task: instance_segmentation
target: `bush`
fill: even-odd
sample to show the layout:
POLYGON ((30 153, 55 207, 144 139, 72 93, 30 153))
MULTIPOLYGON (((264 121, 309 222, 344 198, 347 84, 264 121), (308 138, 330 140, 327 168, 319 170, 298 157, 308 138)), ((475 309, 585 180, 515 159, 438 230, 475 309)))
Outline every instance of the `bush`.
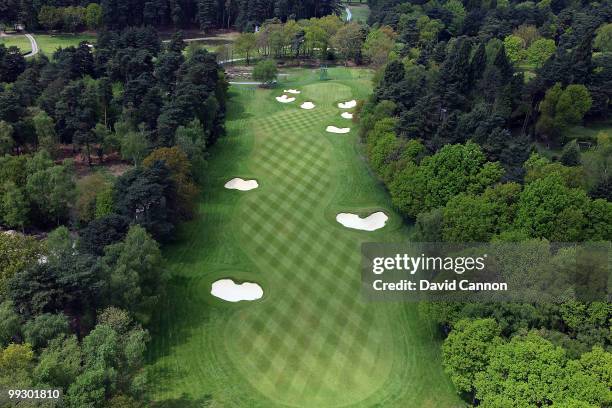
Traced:
POLYGON ((252 75, 254 80, 263 82, 267 86, 268 86, 275 82, 278 74, 278 70, 276 64, 273 60, 264 60, 259 62, 258 62, 253 71, 252 75))

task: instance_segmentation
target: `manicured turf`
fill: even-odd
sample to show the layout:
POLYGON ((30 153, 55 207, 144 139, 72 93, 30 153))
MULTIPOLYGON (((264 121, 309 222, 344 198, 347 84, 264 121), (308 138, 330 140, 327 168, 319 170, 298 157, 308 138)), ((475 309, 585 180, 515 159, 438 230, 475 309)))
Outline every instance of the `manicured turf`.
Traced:
POLYGON ((330 81, 320 82, 318 70, 292 70, 275 91, 234 86, 227 125, 228 135, 214 146, 197 218, 181 228, 179 241, 165 250, 171 281, 167 299, 152 325, 153 338, 149 359, 154 386, 153 399, 183 406, 210 398, 223 407, 325 407, 340 406, 363 407, 445 407, 461 405, 440 366, 439 343, 432 326, 420 319, 415 304, 365 303, 360 296, 360 244, 365 241, 404 241, 410 233, 390 207, 389 197, 369 172, 361 155, 354 123, 339 116, 338 101, 366 97, 371 88, 367 71, 336 68, 329 70, 330 81), (226 277, 260 283, 265 293, 261 301, 232 304, 210 296, 211 282, 226 277), (387 227, 375 232, 350 231, 335 222, 335 214, 340 211, 369 212, 383 209, 390 217, 387 227), (258 179, 260 188, 246 192, 223 189, 223 183, 234 177, 258 179), (289 87, 303 90, 293 104, 280 104, 273 98, 289 87), (327 125, 350 126, 354 129, 344 136, 324 132, 327 125), (318 106, 311 111, 299 109, 300 102, 311 100, 318 106))
POLYGON ((95 44, 96 36, 89 34, 60 34, 56 35, 40 34, 35 34, 34 36, 38 44, 40 51, 48 56, 52 56, 55 51, 59 48, 65 48, 71 46, 78 46, 79 42, 86 41, 91 44, 95 44))
POLYGON ((31 45, 29 39, 24 35, 14 35, 9 37, 0 37, 0 44, 4 44, 7 47, 15 46, 19 48, 22 53, 27 53, 31 51, 31 45))
MULTIPOLYGON (((368 18, 370 13, 370 9, 366 3, 361 4, 355 3, 349 3, 351 4, 342 3, 343 7, 348 6, 352 14, 352 20, 356 22, 367 23, 368 18)), ((343 9, 342 15, 342 19, 345 20, 346 18, 346 13, 343 9)))

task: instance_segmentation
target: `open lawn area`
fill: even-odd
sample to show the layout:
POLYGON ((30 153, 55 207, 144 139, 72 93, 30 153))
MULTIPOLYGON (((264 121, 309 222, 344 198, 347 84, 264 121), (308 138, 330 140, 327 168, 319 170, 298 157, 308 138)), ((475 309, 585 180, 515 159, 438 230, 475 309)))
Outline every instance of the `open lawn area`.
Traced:
MULTIPOLYGON (((358 22, 363 23, 367 23, 368 18, 370 13, 370 10, 366 3, 360 4, 353 3, 351 4, 343 4, 344 6, 348 6, 351 12, 352 16, 352 20, 358 22)), ((343 11, 343 19, 347 18, 346 17, 346 11, 343 11)))
POLYGON ((355 122, 341 117, 336 103, 366 97, 371 90, 370 73, 362 69, 330 68, 328 81, 319 81, 319 70, 288 70, 279 87, 270 91, 249 86, 232 86, 227 125, 228 135, 217 142, 208 166, 195 219, 181 227, 178 241, 164 248, 171 280, 167 294, 153 322, 149 361, 154 386, 153 398, 164 406, 199 407, 208 399, 217 407, 447 407, 463 405, 440 367, 440 342, 433 327, 420 317, 415 303, 366 303, 361 296, 360 245, 364 242, 396 242, 408 239, 410 231, 392 209, 387 193, 368 170, 361 153, 355 122), (210 295, 212 282, 224 278, 258 283, 265 291, 261 301, 228 303, 210 295), (385 228, 372 232, 349 230, 335 221, 336 213, 349 211, 363 215, 382 210, 390 217, 385 228), (258 180, 259 187, 250 191, 227 190, 223 184, 235 177, 258 180), (301 91, 295 102, 283 104, 274 99, 290 87, 301 91), (328 125, 352 128, 349 134, 334 134, 324 131, 328 125), (299 109, 306 100, 316 104, 313 110, 299 109))
POLYGON ((24 35, 13 35, 7 36, 0 37, 0 43, 8 47, 15 46, 19 48, 24 54, 31 51, 31 45, 29 39, 24 35))
POLYGON ((42 34, 35 34, 34 36, 38 44, 40 51, 50 57, 59 48, 65 48, 71 46, 78 46, 79 43, 86 40, 88 43, 95 44, 96 36, 91 34, 60 34, 56 35, 42 34))

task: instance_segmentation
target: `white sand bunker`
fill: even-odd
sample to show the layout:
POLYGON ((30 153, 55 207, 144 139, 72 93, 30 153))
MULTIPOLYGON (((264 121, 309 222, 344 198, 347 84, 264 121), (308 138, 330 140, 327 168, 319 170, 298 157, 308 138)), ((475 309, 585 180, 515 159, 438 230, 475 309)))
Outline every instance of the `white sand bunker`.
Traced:
POLYGON ((354 108, 357 104, 356 100, 350 100, 352 101, 342 102, 344 103, 339 103, 338 106, 341 109, 347 109, 354 108))
POLYGON ((245 180, 241 178, 234 178, 225 183, 224 187, 228 189, 234 189, 242 191, 248 191, 254 189, 258 187, 258 182, 255 180, 245 180))
POLYGON ((362 218, 356 214, 348 213, 340 213, 336 215, 336 220, 344 226, 348 228, 369 231, 373 231, 381 228, 385 226, 388 216, 384 213, 379 211, 372 214, 367 217, 362 218))
POLYGON ((290 89, 282 91, 286 93, 296 94, 300 94, 301 92, 301 91, 293 89, 290 89))
POLYGON ((350 132, 350 128, 339 128, 335 126, 327 126, 326 131, 331 133, 335 133, 342 134, 350 132))
POLYGON ((309 110, 315 108, 315 104, 309 101, 301 104, 300 106, 302 109, 306 109, 309 110))
POLYGON ((353 118, 353 114, 348 112, 343 112, 341 115, 341 117, 347 119, 351 119, 353 118))
POLYGON ((214 296, 230 302, 238 302, 244 300, 250 301, 260 299, 263 295, 263 289, 256 283, 245 282, 241 284, 237 284, 231 279, 221 279, 216 281, 212 285, 211 294, 214 296))
POLYGON ((284 94, 281 96, 276 98, 277 101, 283 103, 289 103, 295 101, 296 98, 294 97, 288 97, 288 96, 284 94))

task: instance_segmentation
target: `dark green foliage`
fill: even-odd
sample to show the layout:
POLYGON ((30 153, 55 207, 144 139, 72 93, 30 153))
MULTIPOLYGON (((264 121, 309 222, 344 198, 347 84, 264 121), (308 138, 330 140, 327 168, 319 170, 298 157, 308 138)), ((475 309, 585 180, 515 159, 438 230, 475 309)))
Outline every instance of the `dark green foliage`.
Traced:
POLYGON ((176 186, 170 177, 170 173, 162 162, 156 162, 153 166, 145 168, 134 168, 117 179, 114 191, 114 202, 118 214, 142 226, 158 240, 167 240, 172 237, 175 225, 178 220, 176 186))

